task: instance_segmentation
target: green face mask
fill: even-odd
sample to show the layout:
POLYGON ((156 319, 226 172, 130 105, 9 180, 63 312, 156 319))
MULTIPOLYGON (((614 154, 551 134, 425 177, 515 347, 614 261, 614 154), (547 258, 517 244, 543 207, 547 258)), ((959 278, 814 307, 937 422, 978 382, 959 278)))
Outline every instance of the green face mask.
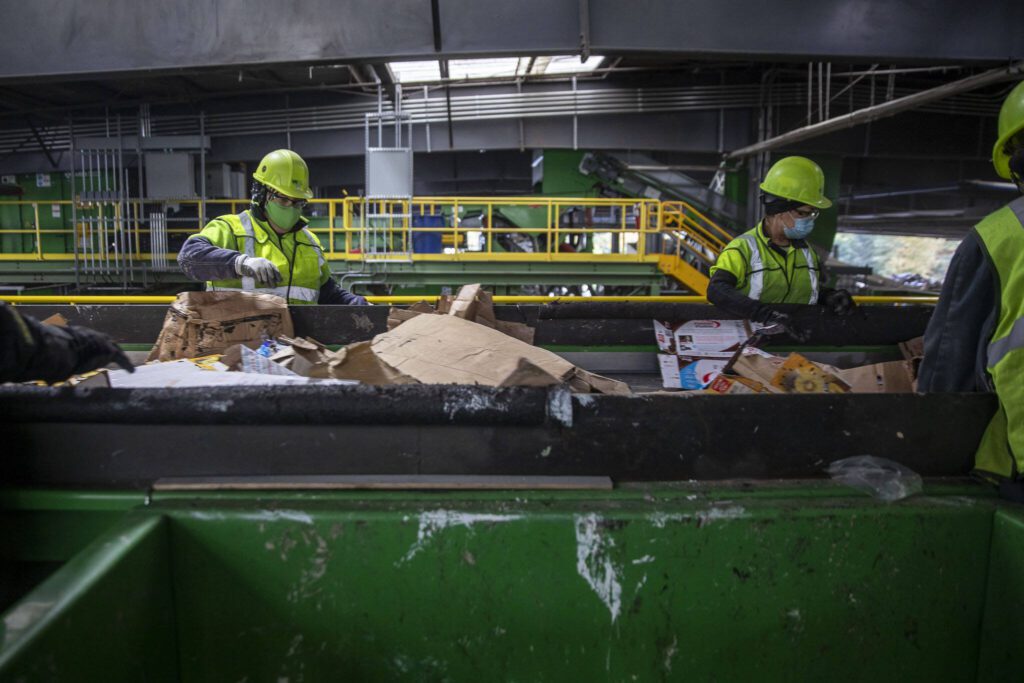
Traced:
POLYGON ((273 201, 266 201, 265 208, 268 217, 275 225, 282 229, 287 231, 294 227, 301 215, 301 209, 297 207, 283 207, 273 201))

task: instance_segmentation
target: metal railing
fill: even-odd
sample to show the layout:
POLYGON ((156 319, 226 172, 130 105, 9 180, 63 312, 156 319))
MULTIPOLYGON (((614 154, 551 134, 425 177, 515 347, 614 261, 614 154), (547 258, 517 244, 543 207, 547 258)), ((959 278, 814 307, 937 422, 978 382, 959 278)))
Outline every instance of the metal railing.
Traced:
MULTIPOLYGON (((11 304, 40 305, 161 304, 169 304, 175 301, 176 296, 152 295, 0 295, 0 300, 11 304)), ((685 303, 707 303, 706 297, 695 295, 584 296, 541 296, 495 295, 492 300, 497 304, 540 304, 582 302, 685 303)), ((939 298, 934 296, 854 296, 854 301, 860 305, 935 305, 939 298)), ((422 301, 436 303, 439 297, 431 295, 416 295, 370 296, 365 297, 373 304, 396 305, 407 305, 422 301)))
MULTIPOLYGON (((654 200, 547 197, 429 197, 391 203, 378 213, 364 216, 362 199, 351 197, 340 199, 312 199, 308 209, 309 229, 317 235, 329 260, 372 261, 379 252, 400 251, 411 252, 413 260, 560 261, 656 261, 672 241, 693 240, 711 260, 728 235, 685 202, 659 202, 654 200)), ((213 216, 238 213, 249 206, 249 200, 177 200, 79 201, 73 208, 70 200, 0 200, 0 261, 70 261, 107 253, 115 246, 106 243, 104 226, 113 221, 128 234, 133 262, 146 263, 148 269, 161 269, 186 240, 213 216), (6 207, 17 207, 21 225, 12 228, 6 207)))
POLYGON ((706 274, 721 252, 733 237, 712 220, 689 203, 681 201, 667 201, 660 204, 661 218, 659 222, 663 230, 671 235, 663 243, 664 253, 674 253, 676 257, 689 263, 706 274))

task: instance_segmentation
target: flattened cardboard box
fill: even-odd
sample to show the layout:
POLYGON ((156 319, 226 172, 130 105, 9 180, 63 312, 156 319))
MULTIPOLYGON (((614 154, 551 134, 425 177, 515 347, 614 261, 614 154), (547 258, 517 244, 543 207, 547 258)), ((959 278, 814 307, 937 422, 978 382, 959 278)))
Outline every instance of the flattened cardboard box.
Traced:
POLYGON ((283 338, 290 346, 271 356, 270 360, 283 366, 299 375, 307 377, 351 380, 373 385, 414 384, 418 381, 395 370, 379 359, 371 350, 369 341, 357 342, 336 351, 332 351, 322 344, 310 338, 299 339, 283 338))
POLYGON ((576 391, 596 391, 602 393, 629 393, 628 387, 623 383, 583 371, 554 353, 528 344, 494 329, 450 315, 423 315, 413 317, 391 331, 378 335, 371 343, 372 354, 398 372, 424 384, 478 384, 490 386, 507 386, 524 382, 534 386, 567 382, 576 391))
POLYGON ((458 384, 479 384, 498 386, 518 369, 520 358, 524 358, 559 382, 568 381, 574 374, 575 366, 553 353, 524 343, 490 328, 452 316, 428 315, 416 315, 389 332, 376 336, 372 342, 372 351, 391 367, 423 383, 458 384))
POLYGON ((855 393, 910 393, 914 392, 911 361, 892 361, 838 371, 838 376, 851 387, 851 391, 855 393))
POLYGON ((464 285, 454 300, 441 297, 437 310, 425 301, 418 302, 406 309, 390 308, 387 324, 389 331, 406 321, 420 314, 434 314, 449 315, 471 321, 496 330, 532 345, 535 337, 535 329, 523 323, 499 320, 495 316, 492 296, 478 284, 464 285))
POLYGON ((295 335, 292 321, 285 299, 273 295, 244 292, 186 292, 178 295, 177 300, 168 309, 161 332, 147 360, 167 361, 221 353, 237 343, 257 347, 264 339, 295 335))

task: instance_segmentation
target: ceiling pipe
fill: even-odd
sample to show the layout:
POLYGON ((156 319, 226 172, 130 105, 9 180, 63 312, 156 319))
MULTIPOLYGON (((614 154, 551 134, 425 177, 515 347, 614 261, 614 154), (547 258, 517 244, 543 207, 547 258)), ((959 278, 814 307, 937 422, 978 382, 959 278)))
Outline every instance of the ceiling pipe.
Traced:
POLYGON ((724 157, 727 161, 744 158, 886 117, 961 93, 999 82, 1019 77, 1024 67, 1024 62, 1017 62, 1007 67, 995 69, 880 104, 869 107, 790 131, 728 153, 724 157))

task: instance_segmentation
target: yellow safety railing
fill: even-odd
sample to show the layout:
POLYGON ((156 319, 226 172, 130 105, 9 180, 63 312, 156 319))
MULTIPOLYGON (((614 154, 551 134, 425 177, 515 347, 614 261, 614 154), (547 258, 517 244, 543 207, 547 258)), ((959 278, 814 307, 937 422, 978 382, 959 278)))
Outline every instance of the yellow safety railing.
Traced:
MULTIPOLYGON (((676 210, 664 211, 660 202, 644 199, 528 197, 433 197, 365 204, 360 197, 313 200, 309 204, 310 229, 319 237, 329 260, 370 260, 405 255, 411 260, 562 261, 656 261, 661 253, 665 217, 678 215, 676 210)), ((149 214, 171 205, 178 210, 167 213, 165 232, 171 259, 186 237, 198 231, 205 218, 240 212, 249 206, 248 200, 208 200, 118 201, 99 199, 74 203, 75 222, 70 200, 0 200, 0 260, 36 261, 69 261, 83 254, 107 256, 115 251, 122 257, 145 262, 154 256, 150 247, 154 231, 149 224, 149 214), (16 228, 9 225, 11 212, 4 207, 17 207, 20 219, 16 228)))
POLYGON ((718 255, 733 237, 690 203, 679 201, 665 201, 658 206, 661 213, 659 223, 663 231, 671 234, 671 239, 666 241, 666 246, 674 249, 675 257, 682 259, 689 255, 703 263, 705 270, 713 265, 718 255))
MULTIPOLYGON (((16 304, 55 305, 141 304, 169 304, 175 300, 175 296, 115 295, 0 295, 0 301, 16 304)), ((700 296, 676 295, 606 296, 535 296, 497 295, 492 298, 496 304, 541 304, 583 302, 687 303, 707 303, 706 297, 700 296)), ((886 304, 912 305, 916 304, 935 305, 939 298, 934 296, 855 296, 854 301, 861 305, 886 304)), ((422 301, 437 302, 438 296, 420 295, 402 296, 366 296, 371 303, 380 304, 406 305, 422 301)))

